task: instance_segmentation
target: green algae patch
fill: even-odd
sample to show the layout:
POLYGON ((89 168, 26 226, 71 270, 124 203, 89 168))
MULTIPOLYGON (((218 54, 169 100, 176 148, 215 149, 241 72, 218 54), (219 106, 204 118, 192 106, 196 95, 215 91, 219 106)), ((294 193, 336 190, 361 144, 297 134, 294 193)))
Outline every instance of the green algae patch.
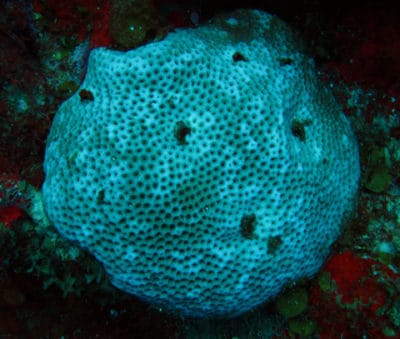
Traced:
POLYGON ((75 81, 69 80, 63 82, 57 87, 57 91, 64 93, 72 94, 73 93, 77 90, 79 86, 78 85, 75 81))
POLYGON ((390 188, 392 180, 392 176, 390 172, 390 167, 389 156, 386 149, 383 147, 377 147, 373 146, 369 148, 367 146, 364 151, 363 160, 365 169, 364 180, 364 187, 370 191, 376 193, 381 193, 386 191, 390 188))
POLYGON ((152 40, 155 36, 159 28, 158 19, 155 11, 150 1, 146 0, 133 1, 119 0, 115 0, 111 9, 110 22, 110 33, 115 44, 114 48, 121 50, 128 50, 134 48, 152 40))
POLYGON ((371 191, 375 193, 381 193, 387 190, 390 186, 392 181, 392 177, 389 172, 387 168, 383 167, 385 168, 378 168, 373 171, 368 181, 365 185, 366 188, 371 191))
POLYGON ((292 318, 301 314, 307 309, 308 303, 308 297, 307 292, 305 288, 297 288, 293 289, 283 292, 276 300, 276 308, 279 314, 280 314, 285 318, 292 318))
POLYGON ((320 288, 323 292, 332 292, 337 290, 337 287, 335 281, 331 279, 330 273, 328 272, 322 272, 318 277, 318 284, 320 288))
POLYGON ((288 322, 288 326, 290 333, 299 336, 300 338, 312 336, 315 332, 317 328, 316 323, 314 320, 310 319, 300 319, 294 318, 296 319, 290 319, 288 322))

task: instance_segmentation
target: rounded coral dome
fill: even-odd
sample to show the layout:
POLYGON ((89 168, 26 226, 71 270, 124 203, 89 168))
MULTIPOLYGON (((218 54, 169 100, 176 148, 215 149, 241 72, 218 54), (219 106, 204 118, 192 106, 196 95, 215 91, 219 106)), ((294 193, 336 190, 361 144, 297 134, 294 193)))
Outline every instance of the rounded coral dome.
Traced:
POLYGON ((332 244, 340 234, 341 226, 351 211, 358 187, 359 171, 358 147, 350 125, 329 90, 319 82, 312 62, 305 54, 296 36, 282 21, 266 13, 253 10, 241 10, 213 19, 209 24, 193 29, 179 29, 159 41, 123 53, 102 48, 91 51, 86 77, 77 93, 61 105, 55 117, 48 139, 44 166, 46 177, 43 187, 43 202, 49 218, 61 234, 93 253, 104 266, 115 286, 152 304, 188 316, 209 316, 232 317, 251 309, 277 294, 288 282, 315 274, 324 261, 332 244))

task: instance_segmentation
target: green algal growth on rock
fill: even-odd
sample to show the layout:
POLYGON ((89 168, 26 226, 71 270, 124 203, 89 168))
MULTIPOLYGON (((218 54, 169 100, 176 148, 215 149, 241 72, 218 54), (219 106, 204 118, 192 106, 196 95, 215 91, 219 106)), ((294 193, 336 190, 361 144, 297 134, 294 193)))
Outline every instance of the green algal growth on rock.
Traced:
POLYGON ((158 21, 150 1, 144 0, 135 1, 115 0, 111 9, 110 32, 116 46, 115 47, 122 50, 126 50, 134 48, 154 38, 158 27, 158 21))
POLYGON ((276 307, 278 312, 285 318, 292 318, 297 316, 304 312, 307 308, 308 304, 308 298, 307 291, 303 288, 294 288, 284 292, 277 298, 276 303, 276 307))
POLYGON ((288 323, 288 325, 290 333, 299 336, 300 338, 304 338, 304 337, 308 338, 316 332, 317 326, 315 321, 311 319, 300 319, 296 318, 294 319, 290 319, 288 323))
POLYGON ((387 150, 383 147, 371 146, 363 150, 364 155, 363 160, 365 164, 364 181, 365 181, 364 186, 366 188, 370 191, 376 193, 381 193, 386 191, 390 187, 392 180, 392 176, 390 172, 390 167, 389 158, 387 150))

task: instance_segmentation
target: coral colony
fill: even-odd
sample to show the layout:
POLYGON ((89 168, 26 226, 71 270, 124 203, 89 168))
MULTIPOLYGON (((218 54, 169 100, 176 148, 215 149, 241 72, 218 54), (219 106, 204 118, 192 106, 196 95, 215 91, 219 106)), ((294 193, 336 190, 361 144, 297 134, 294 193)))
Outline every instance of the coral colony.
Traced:
POLYGON ((359 182, 358 147, 347 120, 330 92, 317 81, 312 61, 305 56, 296 35, 278 18, 257 10, 239 10, 213 19, 210 23, 194 29, 180 29, 159 41, 125 52, 99 48, 91 51, 86 77, 77 93, 62 104, 54 119, 48 139, 44 166, 46 177, 43 187, 43 202, 49 218, 61 234, 93 253, 104 266, 114 285, 154 305, 188 316, 235 316, 251 309, 274 296, 289 282, 315 274, 324 261, 352 209, 359 182))
POLYGON ((113 0, 17 0, 0 2, 0 70, 2 85, 0 96, 0 337, 98 337, 100 333, 109 337, 182 338, 400 338, 400 80, 399 13, 393 8, 345 3, 327 7, 319 2, 298 2, 277 11, 283 1, 255 1, 256 7, 278 15, 301 33, 303 39, 276 16, 257 10, 236 10, 233 1, 113 0))

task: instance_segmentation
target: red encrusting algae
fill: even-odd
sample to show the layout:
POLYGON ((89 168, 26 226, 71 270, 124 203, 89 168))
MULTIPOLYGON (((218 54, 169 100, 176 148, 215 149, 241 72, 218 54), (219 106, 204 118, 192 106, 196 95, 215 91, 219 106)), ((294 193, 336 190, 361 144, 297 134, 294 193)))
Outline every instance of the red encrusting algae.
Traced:
POLYGON ((0 223, 4 224, 8 228, 12 226, 14 222, 24 216, 24 212, 23 208, 28 204, 22 193, 23 185, 18 177, 14 175, 4 173, 0 175, 0 223))
POLYGON ((100 47, 109 47, 112 41, 109 31, 109 27, 111 0, 75 0, 71 1, 59 0, 49 0, 45 2, 38 0, 33 0, 33 8, 36 13, 44 14, 49 11, 57 18, 51 28, 54 32, 61 32, 67 36, 76 36, 79 42, 89 39, 91 48, 100 47))
MULTIPOLYGON (((371 258, 363 258, 349 251, 334 255, 326 264, 322 274, 328 275, 328 279, 313 286, 310 293, 310 316, 318 321, 321 338, 336 338, 341 336, 348 337, 367 335, 369 337, 386 338, 385 331, 394 327, 389 316, 392 300, 398 298, 400 291, 393 287, 400 278, 400 274, 395 272, 380 262, 371 258)), ((390 338, 400 338, 400 335, 391 335, 390 338)))
POLYGON ((14 206, 3 206, 5 207, 0 207, 0 223, 2 223, 7 227, 11 227, 14 222, 22 217, 24 214, 23 210, 21 208, 14 206))

